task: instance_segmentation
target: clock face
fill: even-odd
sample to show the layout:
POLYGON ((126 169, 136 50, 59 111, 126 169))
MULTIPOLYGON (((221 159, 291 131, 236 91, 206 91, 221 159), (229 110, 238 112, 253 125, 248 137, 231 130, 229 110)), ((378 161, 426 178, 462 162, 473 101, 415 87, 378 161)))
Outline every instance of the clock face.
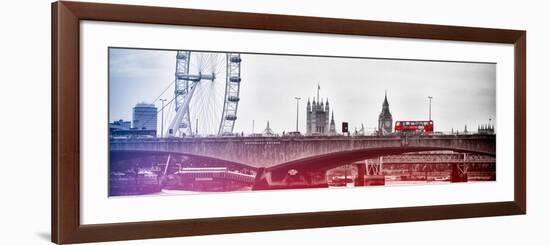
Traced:
POLYGON ((385 127, 390 127, 391 125, 392 124, 388 121, 384 122, 384 124, 385 127))

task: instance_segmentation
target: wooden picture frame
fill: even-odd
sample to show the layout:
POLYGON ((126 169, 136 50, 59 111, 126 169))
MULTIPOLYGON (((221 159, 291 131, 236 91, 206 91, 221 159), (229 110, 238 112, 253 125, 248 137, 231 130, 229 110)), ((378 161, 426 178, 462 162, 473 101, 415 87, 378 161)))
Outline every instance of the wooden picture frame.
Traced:
POLYGON ((52 111, 51 208, 51 227, 52 241, 59 244, 200 235, 341 226, 462 218, 526 214, 526 31, 419 24, 293 16, 154 7, 59 1, 52 4, 52 78, 52 111), (79 23, 83 20, 212 27, 316 33, 405 38, 514 44, 514 111, 515 115, 514 128, 514 201, 472 204, 446 205, 305 213, 195 219, 90 225, 80 225, 80 156, 79 33, 79 23))

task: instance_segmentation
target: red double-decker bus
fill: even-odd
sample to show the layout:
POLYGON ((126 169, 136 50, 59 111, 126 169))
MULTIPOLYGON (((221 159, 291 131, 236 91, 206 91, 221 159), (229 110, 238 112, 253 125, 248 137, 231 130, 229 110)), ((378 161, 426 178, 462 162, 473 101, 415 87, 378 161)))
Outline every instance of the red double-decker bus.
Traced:
POLYGON ((428 120, 430 121, 396 121, 395 126, 395 132, 398 133, 410 133, 425 134, 429 134, 433 133, 434 127, 433 120, 428 120))

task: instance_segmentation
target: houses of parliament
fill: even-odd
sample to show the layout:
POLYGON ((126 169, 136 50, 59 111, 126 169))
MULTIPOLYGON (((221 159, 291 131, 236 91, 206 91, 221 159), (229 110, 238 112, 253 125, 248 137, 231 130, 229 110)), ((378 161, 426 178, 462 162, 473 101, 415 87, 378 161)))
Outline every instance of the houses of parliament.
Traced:
MULTIPOLYGON (((324 101, 319 97, 320 86, 318 84, 317 91, 317 97, 312 99, 308 98, 306 109, 306 135, 310 136, 321 135, 337 135, 335 122, 334 119, 334 112, 330 110, 328 98, 324 101)), ((393 126, 393 120, 392 115, 389 109, 389 104, 386 92, 381 111, 378 118, 378 126, 377 133, 384 135, 392 132, 393 126)))

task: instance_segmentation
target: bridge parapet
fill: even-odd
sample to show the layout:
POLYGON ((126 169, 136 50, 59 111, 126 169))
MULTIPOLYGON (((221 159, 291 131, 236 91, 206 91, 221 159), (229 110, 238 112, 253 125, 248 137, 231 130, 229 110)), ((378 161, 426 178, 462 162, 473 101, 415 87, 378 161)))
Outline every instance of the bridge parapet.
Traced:
POLYGON ((412 137, 404 139, 406 141, 405 144, 410 147, 416 147, 439 148, 448 149, 460 152, 473 152, 490 155, 495 155, 496 149, 496 139, 494 135, 477 135, 465 136, 449 135, 451 136, 428 137, 430 138, 422 137, 412 137))

